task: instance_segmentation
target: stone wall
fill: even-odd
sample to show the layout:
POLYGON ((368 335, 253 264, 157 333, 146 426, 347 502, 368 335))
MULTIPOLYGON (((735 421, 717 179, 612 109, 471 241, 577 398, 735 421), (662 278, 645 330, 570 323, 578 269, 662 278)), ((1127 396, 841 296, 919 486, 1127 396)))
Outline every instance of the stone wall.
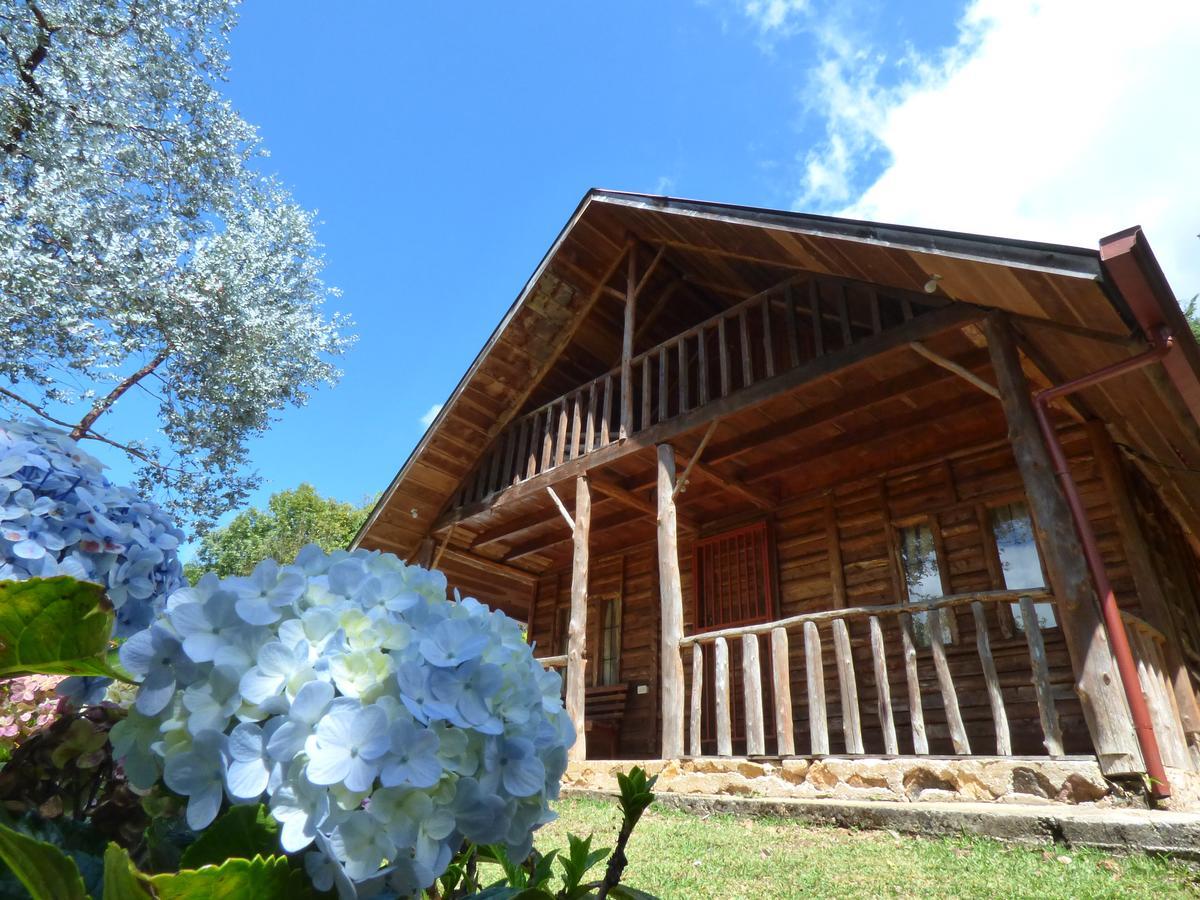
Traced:
MULTIPOLYGON (((793 758, 774 762, 753 761, 743 758, 691 758, 667 761, 590 760, 571 763, 563 779, 564 788, 616 792, 616 774, 637 765, 660 777, 655 788, 658 793, 773 798, 914 801, 987 801, 1000 803, 1095 804, 1114 806, 1145 806, 1144 794, 1134 785, 1107 782, 1094 759, 1051 759, 999 757, 950 758, 922 757, 875 759, 825 757, 818 759, 793 758)), ((1174 808, 1195 807, 1200 794, 1185 773, 1169 773, 1176 793, 1174 808)))

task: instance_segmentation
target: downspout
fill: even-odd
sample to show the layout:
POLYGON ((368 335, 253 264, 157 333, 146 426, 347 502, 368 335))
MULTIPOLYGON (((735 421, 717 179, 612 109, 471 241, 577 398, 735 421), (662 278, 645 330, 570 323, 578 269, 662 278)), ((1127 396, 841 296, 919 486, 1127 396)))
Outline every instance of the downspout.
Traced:
POLYGON ((1172 795, 1146 701, 1142 692, 1123 619, 1094 534, 1076 484, 1070 473, 1065 453, 1048 415, 1049 404, 1054 400, 1163 359, 1171 350, 1174 340, 1168 328, 1160 327, 1149 333, 1151 347, 1147 351, 1062 384, 1035 393, 1033 399, 1034 411, 1058 479, 1068 502, 1098 596, 1110 644, 1130 709, 1140 750, 1151 782, 1150 791, 1155 799, 1166 799, 1172 795))

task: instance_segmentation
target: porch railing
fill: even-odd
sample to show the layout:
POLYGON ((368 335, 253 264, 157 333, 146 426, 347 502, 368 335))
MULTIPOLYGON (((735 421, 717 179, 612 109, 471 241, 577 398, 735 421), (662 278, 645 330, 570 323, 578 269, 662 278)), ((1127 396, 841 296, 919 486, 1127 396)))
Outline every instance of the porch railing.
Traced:
POLYGON ((1019 603, 1030 668, 1045 750, 1052 755, 1063 755, 1063 740, 1037 608, 1054 601, 1046 591, 970 593, 900 606, 859 607, 808 613, 770 622, 688 635, 679 644, 691 648, 689 754, 701 756, 705 716, 715 717, 716 752, 720 757, 733 755, 730 641, 740 641, 746 756, 767 754, 760 637, 769 636, 776 755, 787 756, 797 752, 793 713, 790 644, 793 636, 802 639, 810 746, 804 749, 817 756, 830 753, 825 656, 828 641, 832 644, 845 750, 850 754, 877 753, 900 754, 886 632, 898 632, 903 667, 913 751, 920 756, 930 752, 923 706, 918 636, 927 639, 953 752, 967 756, 974 752, 960 709, 958 692, 964 685, 963 672, 952 673, 941 619, 961 607, 969 607, 975 624, 977 672, 985 687, 993 721, 997 755, 1013 755, 1006 702, 991 645, 987 608, 1002 603, 1019 603), (869 644, 882 746, 864 746, 854 647, 869 644), (866 635, 851 637, 851 624, 865 624, 866 635))
POLYGON ((1166 765, 1187 770, 1200 770, 1200 755, 1194 746, 1189 746, 1173 689, 1167 673, 1166 654, 1167 636, 1144 620, 1127 612, 1122 612, 1131 651, 1137 667, 1140 686, 1150 711, 1152 725, 1159 744, 1161 756, 1166 765))
POLYGON ((631 358, 628 421, 622 422, 622 386, 619 366, 511 421, 497 436, 471 477, 467 478, 452 504, 454 508, 483 499, 618 440, 623 429, 627 437, 673 419, 893 327, 935 308, 939 302, 933 297, 883 295, 863 283, 805 274, 788 280, 744 300, 631 358))

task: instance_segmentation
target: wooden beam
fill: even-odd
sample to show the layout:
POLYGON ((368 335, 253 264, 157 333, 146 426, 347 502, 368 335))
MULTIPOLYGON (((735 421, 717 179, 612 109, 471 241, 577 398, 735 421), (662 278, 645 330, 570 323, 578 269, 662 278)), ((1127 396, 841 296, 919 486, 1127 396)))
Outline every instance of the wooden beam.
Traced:
POLYGON ((536 581, 536 574, 520 568, 473 554, 466 551, 453 548, 446 548, 444 552, 445 556, 461 564, 529 583, 536 581))
MULTIPOLYGON (((592 487, 598 492, 630 508, 638 510, 656 518, 658 514, 658 508, 656 504, 627 489, 613 478, 596 473, 592 478, 592 487)), ((691 532, 699 531, 697 523, 677 513, 677 520, 680 527, 691 532)))
POLYGON ((554 484, 595 468, 608 465, 628 455, 684 434, 713 420, 756 407, 796 388, 846 369, 856 367, 883 354, 905 347, 914 340, 920 340, 978 319, 984 314, 976 307, 963 303, 956 303, 920 316, 905 324, 861 340, 848 349, 831 352, 770 379, 760 380, 748 388, 738 390, 709 404, 655 425, 622 442, 615 442, 535 476, 484 501, 470 503, 443 513, 433 528, 439 530, 454 521, 466 521, 477 515, 526 498, 542 490, 546 484, 554 484))
POLYGON ((678 480, 673 491, 673 498, 686 488, 691 471, 698 462, 703 452, 719 425, 719 420, 714 420, 710 424, 697 448, 693 453, 682 474, 678 480))
POLYGON ((746 484, 740 479, 730 476, 726 476, 703 464, 696 463, 691 466, 695 474, 711 482, 762 509, 769 511, 776 506, 776 501, 773 496, 760 489, 753 488, 746 484))
POLYGON ((909 345, 913 350, 929 361, 957 375, 961 378, 994 398, 999 399, 999 393, 998 389, 966 368, 943 356, 931 350, 923 342, 915 341, 909 345))
POLYGON ((661 758, 667 760, 681 758, 684 751, 684 676, 679 642, 683 635, 683 601, 679 563, 676 513, 673 497, 675 478, 675 455, 670 443, 658 445, 658 508, 657 523, 659 578, 661 615, 660 621, 661 637, 661 679, 660 686, 662 731, 661 758))
POLYGON ((839 531, 837 522, 836 507, 832 491, 826 495, 825 512, 826 546, 829 559, 832 601, 833 607, 839 609, 847 607, 846 587, 839 531))
POLYGON ((1141 774, 1145 771, 1133 723, 1098 606, 1098 602, 1068 501, 1055 476, 1049 452, 1040 432, 1012 327, 1004 314, 996 310, 987 317, 985 328, 1015 458, 1029 501, 1037 540, 1056 599, 1059 621, 1071 658, 1079 697, 1101 768, 1105 774, 1141 774))
POLYGON ((574 552, 573 556, 570 609, 568 633, 566 689, 565 706, 576 733, 576 741, 568 751, 568 760, 586 760, 585 697, 585 653, 586 649, 589 563, 589 540, 591 505, 587 475, 581 475, 576 479, 575 516, 573 527, 574 552))
MULTIPOLYGON (((557 532, 552 534, 536 537, 524 543, 513 546, 501 559, 508 562, 532 555, 543 553, 554 548, 571 542, 573 534, 557 532)), ((613 513, 602 518, 593 517, 592 533, 603 533, 611 528, 624 527, 637 521, 637 517, 631 517, 615 510, 613 513)))
POLYGON ((547 485, 546 489, 561 515, 573 532, 575 527, 575 523, 565 505, 551 485, 547 485))
POLYGON ((455 531, 455 526, 451 525, 441 542, 432 558, 430 568, 436 569, 442 557, 445 552, 452 537, 455 531))

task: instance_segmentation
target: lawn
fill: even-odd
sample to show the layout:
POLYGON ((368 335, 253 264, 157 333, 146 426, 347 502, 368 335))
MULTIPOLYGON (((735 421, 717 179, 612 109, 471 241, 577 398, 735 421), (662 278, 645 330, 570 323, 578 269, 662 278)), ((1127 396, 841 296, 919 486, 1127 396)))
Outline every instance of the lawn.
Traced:
MULTIPOLYGON (((644 816, 629 844, 627 882, 666 900, 704 898, 769 900, 798 897, 1093 898, 1146 896, 1161 897, 1194 897, 1200 895, 1200 877, 1181 863, 1149 856, 1115 856, 1097 851, 1056 848, 1020 848, 977 838, 920 839, 895 834, 810 826, 780 819, 747 819, 724 815, 703 816, 652 807, 644 816)), ((537 846, 542 851, 566 845, 566 833, 595 834, 594 847, 612 847, 620 815, 615 803, 571 798, 557 804, 560 819, 540 831, 537 846)))

